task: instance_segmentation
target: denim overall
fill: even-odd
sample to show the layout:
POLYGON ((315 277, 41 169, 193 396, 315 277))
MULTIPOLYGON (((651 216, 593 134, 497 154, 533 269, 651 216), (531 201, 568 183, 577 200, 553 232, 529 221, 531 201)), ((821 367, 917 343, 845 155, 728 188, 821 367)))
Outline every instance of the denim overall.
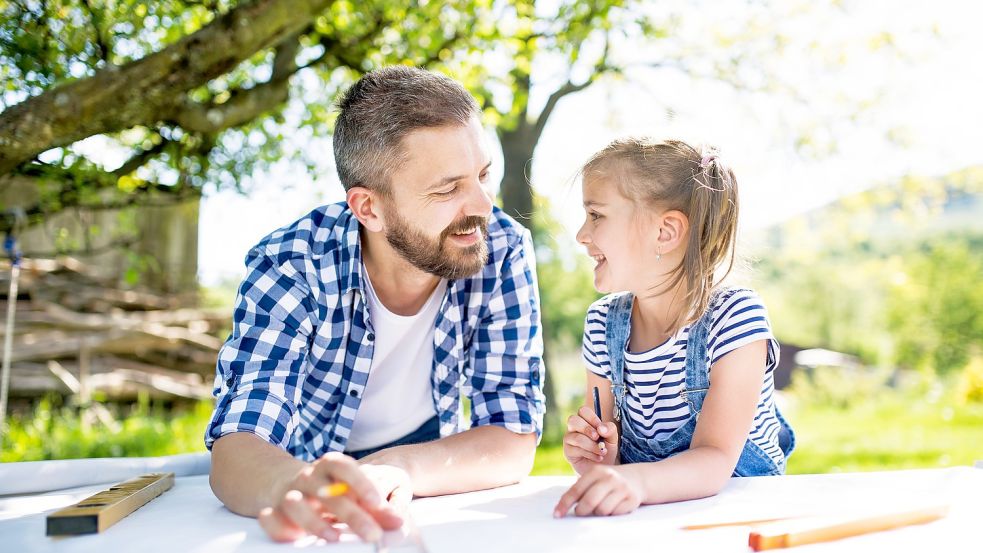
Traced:
MULTIPOLYGON (((620 454, 621 464, 658 461, 675 455, 689 448, 705 396, 709 388, 709 373, 707 361, 707 335, 711 322, 712 307, 718 295, 711 298, 709 310, 690 329, 686 349, 686 374, 683 394, 686 398, 691 414, 688 420, 664 439, 646 438, 635 428, 625 401, 624 354, 628 337, 633 298, 630 292, 613 298, 608 312, 606 327, 606 343, 610 361, 612 388, 615 400, 614 418, 621 424, 620 454)), ((748 438, 734 471, 734 476, 759 476, 784 474, 785 462, 778 464, 756 444, 748 438)), ((791 428, 776 408, 775 413, 779 426, 779 446, 787 458, 794 447, 795 439, 791 428)))

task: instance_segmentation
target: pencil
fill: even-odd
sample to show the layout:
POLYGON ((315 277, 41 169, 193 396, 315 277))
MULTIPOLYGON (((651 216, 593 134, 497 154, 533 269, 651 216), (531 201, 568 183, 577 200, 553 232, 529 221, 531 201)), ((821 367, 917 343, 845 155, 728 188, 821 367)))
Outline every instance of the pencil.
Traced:
POLYGON ((343 495, 349 491, 350 487, 345 482, 336 482, 331 484, 325 485, 318 489, 317 496, 323 498, 329 498, 343 495))
MULTIPOLYGON (((599 390, 596 385, 593 389, 593 401, 594 409, 595 413, 599 420, 602 420, 599 395, 599 390)), ((602 454, 605 452, 606 448, 605 443, 603 437, 599 437, 598 441, 599 448, 602 454)))
POLYGON ((715 522, 692 524, 681 526, 680 529, 685 530, 696 530, 713 529, 722 527, 745 526, 757 526, 762 524, 787 520, 791 517, 769 518, 715 522))
POLYGON ((749 536, 749 546, 755 551, 789 547, 806 544, 823 542, 910 525, 931 522, 948 514, 948 506, 937 506, 917 510, 889 513, 851 518, 839 517, 834 519, 822 518, 783 522, 777 522, 758 527, 749 536))

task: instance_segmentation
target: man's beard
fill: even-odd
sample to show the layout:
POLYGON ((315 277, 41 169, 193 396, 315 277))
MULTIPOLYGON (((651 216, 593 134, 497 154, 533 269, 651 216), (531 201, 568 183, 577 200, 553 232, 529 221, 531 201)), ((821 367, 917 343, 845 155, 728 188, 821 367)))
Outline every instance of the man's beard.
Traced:
POLYGON ((391 210, 385 235, 388 242, 401 256, 418 269, 442 278, 451 279, 465 278, 474 275, 487 263, 488 251, 486 240, 487 236, 487 218, 476 216, 468 216, 450 225, 435 239, 414 228, 394 210, 391 210), (477 243, 464 248, 457 247, 448 243, 448 237, 457 232, 465 231, 476 227, 480 230, 480 237, 477 243))

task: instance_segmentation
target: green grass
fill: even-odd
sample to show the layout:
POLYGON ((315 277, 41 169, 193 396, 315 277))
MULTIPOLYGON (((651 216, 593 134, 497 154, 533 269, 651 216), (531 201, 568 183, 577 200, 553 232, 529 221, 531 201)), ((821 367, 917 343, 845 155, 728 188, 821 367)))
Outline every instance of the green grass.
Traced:
POLYGON ((77 407, 60 406, 58 400, 46 399, 41 401, 31 415, 26 417, 14 416, 8 420, 8 433, 4 438, 0 455, 0 462, 11 462, 100 457, 130 457, 157 456, 204 451, 203 433, 212 411, 211 401, 203 401, 188 409, 169 412, 160 407, 151 407, 145 399, 127 411, 109 411, 111 427, 93 417, 81 417, 77 407))
POLYGON ((797 433, 798 447, 789 459, 788 473, 810 473, 843 472, 970 465, 977 460, 983 460, 983 403, 958 404, 945 398, 922 397, 888 392, 845 408, 825 405, 804 405, 790 412, 791 422, 797 433))
POLYGON ((574 471, 563 456, 562 446, 557 444, 542 444, 537 448, 535 461, 532 473, 534 475, 573 475, 574 471))
MULTIPOLYGON (((897 390, 882 388, 872 393, 859 394, 848 401, 832 401, 810 388, 802 387, 789 393, 787 414, 797 434, 798 445, 789 462, 788 473, 822 473, 844 471, 864 471, 968 465, 983 458, 983 403, 959 403, 950 388, 936 388, 921 392, 915 389, 897 390)), ((154 456, 204 451, 202 435, 211 413, 211 403, 206 401, 184 410, 168 412, 145 401, 128 410, 112 413, 119 427, 113 430, 98 422, 84 424, 77 408, 60 406, 46 399, 28 417, 13 417, 0 456, 1 462, 116 456, 154 456)), ((544 443, 538 448, 533 474, 540 475, 574 474, 562 455, 560 444, 544 443)))
MULTIPOLYGON (((913 389, 898 390, 883 388, 873 393, 854 397, 848 403, 811 400, 816 390, 804 388, 790 392, 787 413, 797 437, 797 446, 790 458, 787 473, 792 474, 869 471, 972 465, 976 460, 983 460, 983 403, 961 403, 954 398, 951 388, 920 391, 913 389)), ((574 474, 562 455, 562 447, 555 444, 543 444, 538 448, 533 475, 574 474)))

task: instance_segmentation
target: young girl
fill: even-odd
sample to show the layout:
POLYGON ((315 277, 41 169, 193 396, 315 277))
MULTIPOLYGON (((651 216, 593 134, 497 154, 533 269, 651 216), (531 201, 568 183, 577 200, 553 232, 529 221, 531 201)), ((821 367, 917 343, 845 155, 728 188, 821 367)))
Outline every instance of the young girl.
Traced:
POLYGON ((626 139, 615 141, 591 158, 582 171, 586 221, 576 236, 596 262, 594 281, 598 291, 611 293, 590 306, 585 323, 583 354, 587 369, 586 405, 569 418, 563 454, 581 477, 559 500, 553 515, 561 518, 574 506, 576 515, 626 514, 641 505, 714 496, 731 477, 782 474, 795 437, 775 406, 773 375, 779 353, 760 297, 751 290, 721 287, 720 282, 732 268, 738 215, 738 187, 733 172, 709 149, 700 150, 677 140, 626 139), (595 386, 599 389, 600 419, 592 406, 595 386))

